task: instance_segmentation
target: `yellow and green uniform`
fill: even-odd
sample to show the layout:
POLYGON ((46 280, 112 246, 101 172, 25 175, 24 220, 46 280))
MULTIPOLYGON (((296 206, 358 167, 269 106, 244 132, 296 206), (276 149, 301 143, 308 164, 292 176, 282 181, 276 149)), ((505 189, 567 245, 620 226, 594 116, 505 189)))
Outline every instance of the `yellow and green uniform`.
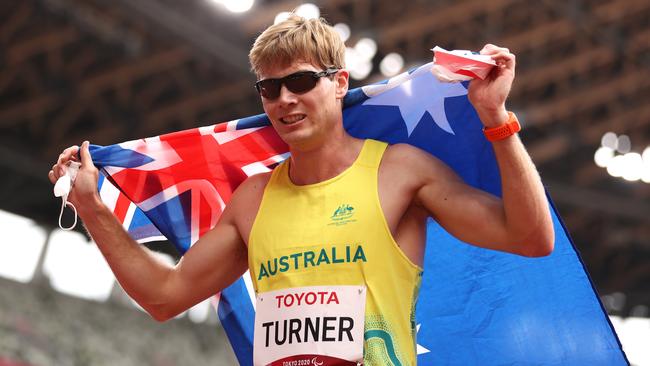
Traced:
POLYGON ((336 285, 363 285, 367 287, 364 332, 364 365, 412 365, 416 364, 415 341, 415 306, 423 269, 410 261, 400 249, 391 234, 381 208, 378 193, 378 168, 387 144, 367 139, 356 161, 338 176, 316 184, 297 186, 289 180, 289 161, 285 161, 274 170, 264 192, 261 204, 250 234, 248 256, 250 272, 256 293, 309 286, 336 285))

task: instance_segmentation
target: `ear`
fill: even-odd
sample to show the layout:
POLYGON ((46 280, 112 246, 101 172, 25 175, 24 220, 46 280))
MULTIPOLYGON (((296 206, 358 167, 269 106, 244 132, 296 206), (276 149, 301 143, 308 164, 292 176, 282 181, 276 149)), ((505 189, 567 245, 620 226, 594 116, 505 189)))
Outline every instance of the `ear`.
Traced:
POLYGON ((348 90, 349 84, 349 73, 346 69, 341 69, 335 76, 334 81, 336 85, 336 98, 342 100, 345 96, 348 90))

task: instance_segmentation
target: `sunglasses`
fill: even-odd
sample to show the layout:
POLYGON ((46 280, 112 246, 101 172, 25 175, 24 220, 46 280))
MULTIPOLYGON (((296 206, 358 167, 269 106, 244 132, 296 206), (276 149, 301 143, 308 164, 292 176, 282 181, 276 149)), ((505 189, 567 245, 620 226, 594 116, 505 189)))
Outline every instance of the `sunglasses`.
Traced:
POLYGON ((340 70, 330 68, 320 72, 310 71, 302 71, 291 74, 282 78, 258 80, 255 84, 255 88, 262 97, 272 100, 278 98, 280 95, 283 83, 290 92, 297 94, 303 94, 313 89, 320 78, 335 74, 340 70))

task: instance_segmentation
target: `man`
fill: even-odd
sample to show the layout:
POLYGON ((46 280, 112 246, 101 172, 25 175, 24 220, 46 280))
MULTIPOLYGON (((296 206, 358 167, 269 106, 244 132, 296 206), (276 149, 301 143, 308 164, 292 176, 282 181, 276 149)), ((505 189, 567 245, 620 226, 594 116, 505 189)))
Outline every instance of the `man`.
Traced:
POLYGON ((414 311, 422 270, 426 221, 431 216, 460 240, 485 248, 527 256, 543 256, 552 252, 554 233, 543 187, 532 162, 512 128, 502 126, 515 123, 515 117, 504 108, 514 77, 516 57, 506 49, 487 44, 480 52, 498 63, 487 79, 471 81, 468 93, 491 141, 501 171, 503 199, 465 185, 452 170, 433 157, 409 145, 392 145, 353 138, 342 127, 342 101, 348 89, 348 71, 344 69, 344 45, 335 31, 321 20, 306 20, 295 16, 270 27, 258 37, 249 56, 258 80, 256 84, 265 111, 278 134, 289 145, 291 157, 272 172, 252 176, 238 187, 216 226, 197 241, 174 268, 156 260, 152 253, 132 240, 97 195, 97 172, 88 153, 88 142, 65 149, 48 175, 53 184, 64 171, 64 166, 79 153, 82 164, 69 198, 125 291, 157 320, 166 320, 221 290, 249 269, 258 298, 257 315, 279 320, 284 314, 300 308, 295 318, 278 321, 255 321, 255 360, 263 360, 260 349, 284 355, 306 345, 313 353, 346 359, 341 349, 354 346, 354 360, 370 365, 416 364, 414 311), (320 317, 340 304, 366 304, 338 316, 320 317))

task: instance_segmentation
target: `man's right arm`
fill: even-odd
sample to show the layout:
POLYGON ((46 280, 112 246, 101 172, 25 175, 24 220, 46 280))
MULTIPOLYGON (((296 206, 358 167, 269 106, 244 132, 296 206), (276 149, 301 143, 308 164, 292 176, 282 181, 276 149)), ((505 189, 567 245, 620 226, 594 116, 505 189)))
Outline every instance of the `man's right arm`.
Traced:
MULTIPOLYGON (((226 287, 244 273, 247 267, 247 250, 235 223, 233 212, 226 207, 217 225, 194 244, 176 266, 171 266, 158 259, 153 253, 133 240, 127 233, 110 210, 101 201, 97 193, 97 170, 92 163, 88 150, 88 143, 84 142, 81 149, 81 164, 70 199, 77 208, 80 217, 124 290, 154 318, 160 321, 167 320, 226 287)), ((49 175, 53 184, 62 173, 61 167, 69 160, 74 160, 77 149, 73 147, 65 150, 49 175)))

